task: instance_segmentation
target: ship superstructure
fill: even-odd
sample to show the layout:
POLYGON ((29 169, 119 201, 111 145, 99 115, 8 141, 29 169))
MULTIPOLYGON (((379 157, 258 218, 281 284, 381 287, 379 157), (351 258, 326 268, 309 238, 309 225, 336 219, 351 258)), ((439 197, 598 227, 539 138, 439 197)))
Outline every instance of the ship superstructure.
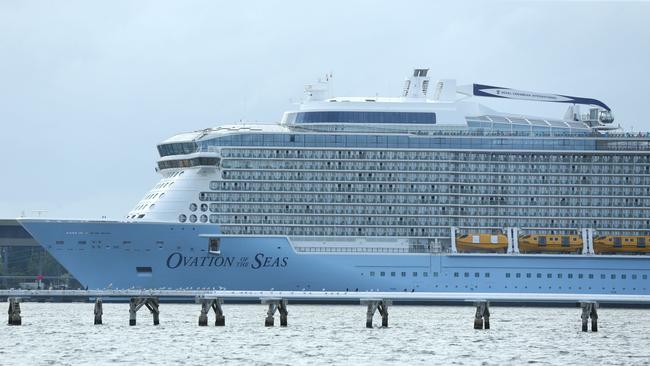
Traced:
POLYGON ((645 256, 650 238, 650 135, 614 132, 612 111, 606 104, 595 99, 534 92, 477 84, 458 87, 453 79, 430 83, 427 69, 417 69, 406 82, 401 97, 330 97, 327 82, 306 86, 306 99, 294 110, 285 112, 279 124, 244 124, 224 126, 178 135, 158 144, 160 181, 128 214, 124 222, 102 223, 23 221, 28 230, 84 283, 85 276, 93 286, 101 286, 101 277, 73 269, 85 254, 76 250, 94 240, 65 233, 76 232, 109 237, 95 239, 94 250, 105 249, 106 243, 134 264, 118 282, 123 286, 198 286, 246 289, 265 286, 286 289, 326 287, 330 289, 457 289, 548 291, 648 291, 644 280, 650 272, 650 257, 645 256), (553 119, 497 112, 477 102, 478 96, 568 104, 564 117, 553 119), (202 272, 211 267, 221 268, 211 276, 202 272), (78 225, 91 225, 93 229, 76 229, 78 225), (589 277, 606 280, 589 283, 589 277))

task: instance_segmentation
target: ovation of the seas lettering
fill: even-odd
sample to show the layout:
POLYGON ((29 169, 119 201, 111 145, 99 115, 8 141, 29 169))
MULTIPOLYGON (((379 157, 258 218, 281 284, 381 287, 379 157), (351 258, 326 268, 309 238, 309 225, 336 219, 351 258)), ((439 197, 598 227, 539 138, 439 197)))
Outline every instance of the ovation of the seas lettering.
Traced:
POLYGON ((167 267, 171 269, 175 269, 181 267, 248 267, 252 269, 269 268, 282 268, 287 266, 288 262, 288 257, 267 256, 262 253, 257 253, 253 258, 252 264, 249 264, 249 257, 243 257, 239 258, 231 256, 186 256, 179 252, 174 252, 168 256, 166 263, 167 267))

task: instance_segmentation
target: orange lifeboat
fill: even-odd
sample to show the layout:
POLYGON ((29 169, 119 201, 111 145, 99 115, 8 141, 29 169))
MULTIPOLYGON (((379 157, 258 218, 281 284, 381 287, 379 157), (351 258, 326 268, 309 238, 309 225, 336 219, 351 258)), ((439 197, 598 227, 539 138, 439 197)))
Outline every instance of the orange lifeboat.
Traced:
POLYGON ((544 253, 548 252, 561 253, 574 253, 582 250, 583 245, 583 241, 581 237, 577 235, 527 235, 520 237, 518 241, 519 251, 525 253, 544 253))
POLYGON ((650 253, 650 236, 599 236, 594 238, 594 250, 597 254, 616 253, 650 253))
POLYGON ((467 235, 463 235, 456 238, 456 247, 458 252, 466 252, 470 253, 475 252, 502 252, 506 251, 508 246, 507 237, 502 234, 469 234, 467 235))

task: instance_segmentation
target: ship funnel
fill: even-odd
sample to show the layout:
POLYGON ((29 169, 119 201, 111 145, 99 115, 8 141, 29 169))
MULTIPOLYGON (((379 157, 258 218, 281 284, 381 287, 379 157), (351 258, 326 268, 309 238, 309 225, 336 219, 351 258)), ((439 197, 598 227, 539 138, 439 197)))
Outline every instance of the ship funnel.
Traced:
POLYGON ((402 96, 406 98, 426 98, 429 82, 429 78, 427 77, 428 69, 415 69, 412 77, 406 79, 402 96))

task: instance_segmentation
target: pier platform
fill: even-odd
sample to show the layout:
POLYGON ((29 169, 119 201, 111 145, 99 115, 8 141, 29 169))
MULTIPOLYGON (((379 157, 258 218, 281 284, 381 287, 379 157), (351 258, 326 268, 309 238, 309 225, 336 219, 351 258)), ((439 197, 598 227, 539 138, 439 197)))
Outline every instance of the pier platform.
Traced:
POLYGON ((588 331, 590 321, 592 331, 598 331, 598 309, 600 304, 621 305, 650 305, 650 295, 584 294, 522 293, 409 292, 354 292, 322 291, 245 291, 223 290, 200 290, 132 289, 128 290, 0 290, 0 298, 6 298, 9 304, 8 317, 8 325, 22 325, 20 302, 45 301, 53 299, 64 299, 68 301, 94 301, 94 324, 99 325, 103 324, 102 318, 104 300, 121 300, 129 302, 129 325, 135 326, 137 311, 144 307, 152 314, 154 326, 160 324, 159 311, 161 300, 176 301, 192 301, 201 304, 198 326, 208 326, 208 314, 213 310, 215 317, 215 326, 225 326, 225 317, 222 305, 225 301, 256 302, 268 306, 267 315, 264 322, 265 326, 273 326, 275 313, 279 313, 281 326, 288 326, 288 303, 328 304, 333 302, 348 304, 359 304, 367 306, 366 327, 372 328, 375 312, 380 314, 382 327, 388 327, 388 308, 396 302, 404 304, 443 303, 447 302, 464 303, 475 306, 474 329, 490 329, 490 304, 511 304, 515 303, 538 304, 572 304, 581 306, 582 331, 588 331))

